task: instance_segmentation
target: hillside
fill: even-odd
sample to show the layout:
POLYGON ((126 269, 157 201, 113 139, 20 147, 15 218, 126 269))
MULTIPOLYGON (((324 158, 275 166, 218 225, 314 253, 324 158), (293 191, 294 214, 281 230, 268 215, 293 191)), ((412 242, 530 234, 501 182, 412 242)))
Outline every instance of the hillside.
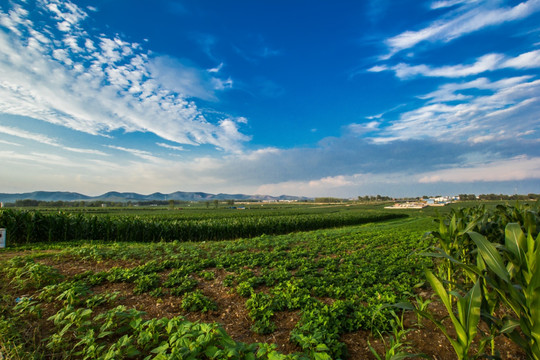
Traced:
POLYGON ((177 191, 172 193, 166 194, 158 192, 147 195, 140 194, 132 192, 119 192, 111 191, 98 196, 90 196, 74 192, 50 191, 37 191, 25 193, 0 193, 0 202, 13 202, 26 199, 42 201, 93 201, 97 200, 118 202, 137 201, 167 200, 188 201, 202 201, 225 200, 305 200, 305 197, 290 196, 284 195, 279 196, 261 195, 229 194, 213 194, 201 192, 187 192, 177 191))

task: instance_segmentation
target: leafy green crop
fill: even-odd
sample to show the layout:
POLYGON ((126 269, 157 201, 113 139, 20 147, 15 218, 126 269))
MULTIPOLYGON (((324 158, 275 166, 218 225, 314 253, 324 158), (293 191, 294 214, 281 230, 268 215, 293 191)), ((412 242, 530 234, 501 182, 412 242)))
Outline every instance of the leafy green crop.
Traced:
POLYGON ((211 310, 217 310, 217 306, 215 302, 206 296, 199 290, 195 290, 195 291, 185 294, 182 300, 181 307, 185 310, 191 312, 199 311, 202 312, 207 312, 211 310))

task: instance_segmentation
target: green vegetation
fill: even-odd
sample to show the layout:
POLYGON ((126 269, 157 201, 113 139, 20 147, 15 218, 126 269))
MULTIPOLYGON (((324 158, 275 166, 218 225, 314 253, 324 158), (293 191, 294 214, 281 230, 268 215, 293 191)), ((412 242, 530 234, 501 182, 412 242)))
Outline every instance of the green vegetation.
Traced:
POLYGON ((446 309, 451 321, 451 326, 445 324, 428 311, 416 308, 418 314, 432 321, 446 336, 454 349, 458 359, 475 359, 481 356, 501 357, 494 341, 497 336, 505 335, 525 351, 529 359, 540 359, 540 219, 538 204, 534 206, 518 204, 514 206, 498 206, 493 210, 488 210, 482 206, 454 211, 447 216, 439 218, 439 231, 431 233, 438 241, 432 252, 426 255, 442 259, 438 267, 438 277, 430 271, 426 271, 426 276, 435 293, 446 309), (489 333, 482 333, 478 348, 471 352, 471 347, 479 330, 479 324, 481 320, 489 327, 489 333), (489 342, 490 354, 484 354, 484 350, 489 342), (456 336, 451 336, 450 327, 455 332, 456 336))
POLYGON ((179 241, 206 241, 253 237, 265 234, 283 234, 298 231, 306 231, 324 228, 347 226, 398 218, 406 215, 395 213, 370 212, 345 208, 336 211, 323 213, 314 211, 286 212, 277 211, 258 214, 253 212, 217 213, 210 217, 207 213, 196 212, 187 216, 124 216, 120 215, 104 216, 65 212, 48 212, 17 210, 8 209, 0 211, 0 227, 6 228, 11 246, 41 242, 49 242, 79 240, 98 240, 134 242, 179 241))
MULTIPOLYGON (((182 238, 153 242, 132 242, 125 238, 100 242, 64 242, 60 250, 54 241, 29 244, 23 253, 16 248, 0 251, 0 284, 0 354, 7 358, 60 359, 347 359, 350 353, 343 337, 365 330, 382 339, 382 348, 369 341, 369 350, 375 358, 396 359, 419 356, 408 336, 417 328, 433 324, 445 335, 458 359, 501 358, 495 337, 502 335, 513 341, 531 359, 540 359, 540 299, 540 219, 537 206, 516 205, 510 206, 444 207, 435 222, 429 209, 411 212, 386 221, 383 211, 372 207, 360 214, 361 207, 328 207, 326 215, 321 208, 300 208, 288 216, 297 219, 361 219, 362 224, 279 235, 264 234, 240 239, 215 241, 201 237, 195 242, 182 238), (254 339, 264 337, 269 341, 282 331, 285 322, 291 352, 282 354, 276 345, 257 341, 239 341, 249 330, 254 339), (398 308, 414 311, 419 322, 405 324, 404 315, 398 308), (242 327, 242 333, 224 331, 234 325, 242 327), (432 310, 437 302, 448 318, 432 310)), ((232 224, 258 220, 261 228, 288 224, 283 208, 266 217, 235 211, 211 218, 212 211, 181 220, 164 216, 159 224, 199 222, 203 233, 211 233, 213 224, 223 223, 222 231, 232 224)), ((20 213, 21 219, 41 219, 50 216, 79 219, 89 215, 64 213, 20 213)), ((127 219, 127 216, 90 215, 93 221, 127 219)), ((137 218, 140 227, 158 219, 148 215, 137 218)))

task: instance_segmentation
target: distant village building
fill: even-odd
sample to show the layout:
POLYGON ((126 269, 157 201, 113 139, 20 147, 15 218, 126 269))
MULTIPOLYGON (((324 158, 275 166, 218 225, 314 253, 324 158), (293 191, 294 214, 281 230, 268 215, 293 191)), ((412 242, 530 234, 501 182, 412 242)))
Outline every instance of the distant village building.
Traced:
POLYGON ((444 206, 451 203, 460 198, 456 196, 438 196, 440 197, 429 198, 414 202, 396 203, 392 206, 388 206, 384 208, 388 209, 421 209, 428 206, 444 206))

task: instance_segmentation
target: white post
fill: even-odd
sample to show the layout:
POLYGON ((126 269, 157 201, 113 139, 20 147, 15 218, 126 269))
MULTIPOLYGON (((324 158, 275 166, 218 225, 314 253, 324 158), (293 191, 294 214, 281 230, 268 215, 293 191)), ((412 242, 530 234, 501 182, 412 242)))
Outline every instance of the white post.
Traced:
POLYGON ((0 228, 0 248, 5 248, 6 244, 6 229, 4 228, 0 228))

